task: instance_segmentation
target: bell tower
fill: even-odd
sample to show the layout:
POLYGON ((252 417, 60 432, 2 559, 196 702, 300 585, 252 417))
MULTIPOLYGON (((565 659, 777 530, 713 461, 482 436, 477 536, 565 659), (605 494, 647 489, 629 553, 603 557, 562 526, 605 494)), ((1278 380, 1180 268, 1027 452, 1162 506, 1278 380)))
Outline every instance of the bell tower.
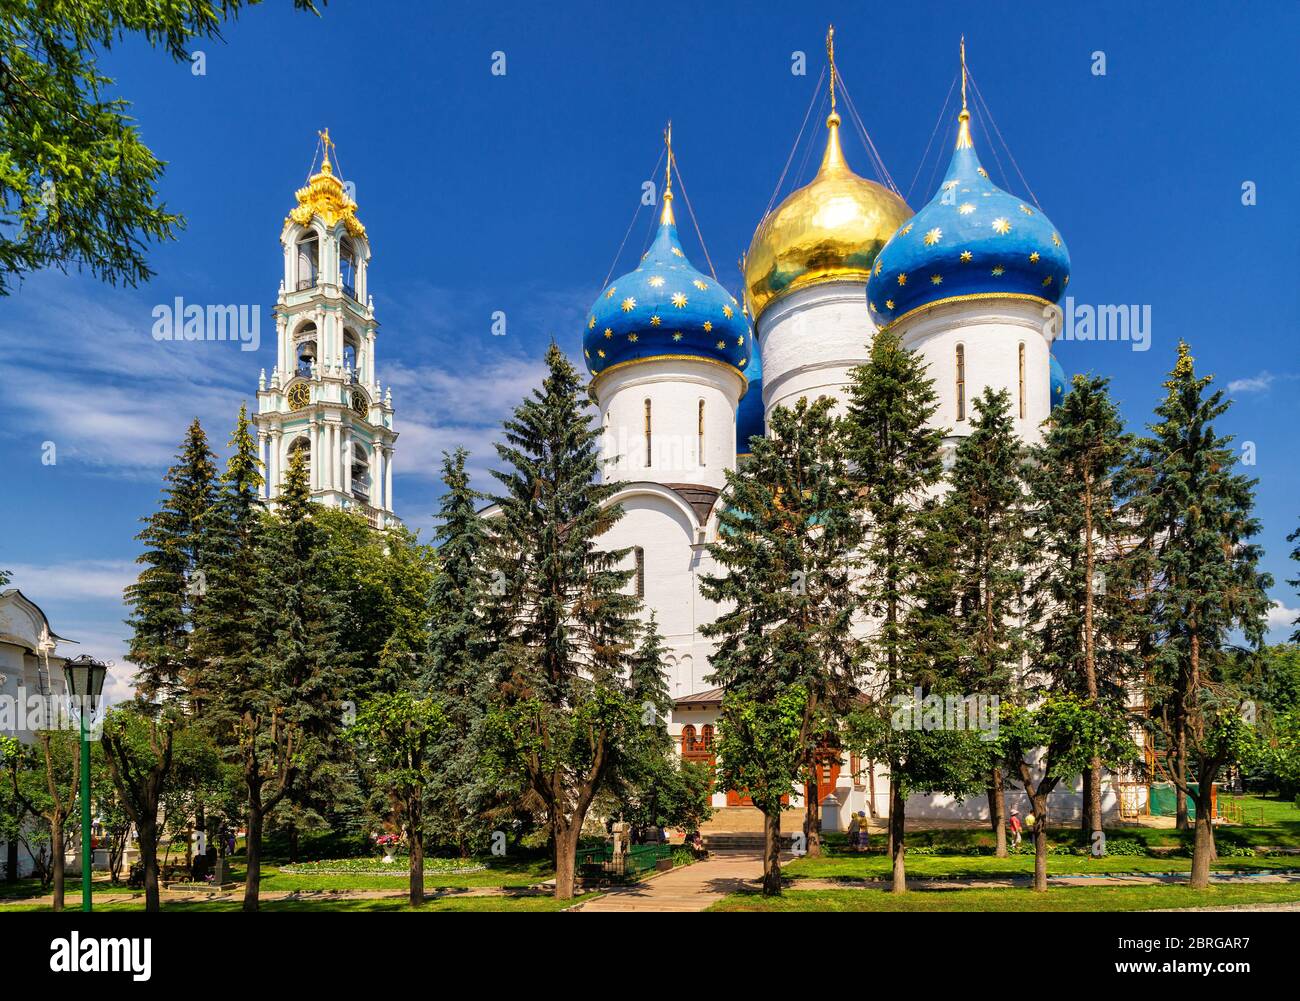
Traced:
POLYGON ((374 364, 378 327, 368 286, 370 250, 364 226, 357 218, 352 186, 339 177, 335 147, 327 129, 319 134, 319 143, 306 186, 296 191, 296 203, 282 227, 283 274, 275 307, 277 358, 268 380, 264 369, 259 378, 256 424, 265 477, 264 498, 273 507, 281 490, 293 450, 307 450, 312 496, 317 502, 361 513, 375 529, 397 522, 392 505, 392 464, 395 441, 391 388, 382 392, 374 364))

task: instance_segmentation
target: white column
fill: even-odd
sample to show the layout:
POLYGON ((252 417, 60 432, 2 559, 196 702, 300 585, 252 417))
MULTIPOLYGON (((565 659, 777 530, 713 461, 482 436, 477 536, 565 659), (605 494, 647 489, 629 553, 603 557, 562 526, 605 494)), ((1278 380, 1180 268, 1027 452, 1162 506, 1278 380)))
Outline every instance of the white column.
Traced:
POLYGON ((343 492, 351 497, 353 488, 351 467, 352 463, 353 447, 351 425, 344 430, 343 441, 343 492))
POLYGON ((268 496, 272 499, 278 497, 280 484, 280 461, 282 434, 281 430, 277 429, 272 432, 270 444, 270 469, 269 473, 270 483, 268 496))
POLYGON ((383 489, 384 457, 382 447, 376 443, 372 449, 371 474, 370 504, 378 509, 383 509, 383 489))
POLYGON ((392 447, 385 447, 384 451, 385 455, 384 468, 385 483, 384 494, 384 502, 383 509, 389 511, 393 510, 392 497, 392 447))
POLYGON ((365 384, 369 387, 373 387, 375 382, 375 348, 376 336, 373 328, 367 332, 367 342, 365 384))

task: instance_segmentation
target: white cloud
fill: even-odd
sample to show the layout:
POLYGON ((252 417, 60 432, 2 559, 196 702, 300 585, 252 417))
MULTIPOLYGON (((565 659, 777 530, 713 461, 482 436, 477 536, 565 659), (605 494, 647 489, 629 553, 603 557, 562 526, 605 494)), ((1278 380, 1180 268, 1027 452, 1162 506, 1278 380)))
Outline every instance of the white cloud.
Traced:
POLYGON ((8 567, 14 574, 10 585, 18 587, 40 605, 42 596, 55 596, 62 601, 115 599, 121 602, 124 588, 135 581, 139 567, 131 560, 86 560, 40 566, 29 564, 13 564, 8 567))
POLYGON ((1264 392, 1268 390, 1276 378, 1274 374, 1264 369, 1257 376, 1231 380, 1227 385, 1227 389, 1230 393, 1237 394, 1264 392))
POLYGON ((1274 601, 1271 605, 1267 614, 1267 628, 1269 632, 1282 631, 1285 635, 1274 639, 1274 642, 1284 640, 1295 627, 1295 623, 1300 614, 1300 609, 1289 608, 1280 601, 1274 601))

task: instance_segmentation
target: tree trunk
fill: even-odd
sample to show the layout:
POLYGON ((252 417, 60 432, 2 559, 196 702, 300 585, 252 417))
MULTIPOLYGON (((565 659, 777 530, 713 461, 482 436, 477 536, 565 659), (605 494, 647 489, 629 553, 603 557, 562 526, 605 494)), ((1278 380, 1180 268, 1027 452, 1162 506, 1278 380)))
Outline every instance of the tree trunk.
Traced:
POLYGON ((1079 825, 1081 832, 1088 836, 1092 830, 1089 805, 1091 801, 1091 793, 1093 777, 1091 769, 1083 770, 1081 778, 1081 804, 1079 825))
POLYGON ((780 859, 780 809, 779 805, 770 813, 764 811, 764 844, 762 892, 764 896, 778 895, 781 890, 780 859))
POLYGON ((991 783, 987 789, 991 823, 995 839, 995 856, 999 858, 1008 858, 1006 831, 1005 804, 1003 794, 1003 776, 1000 768, 994 768, 991 774, 991 783))
POLYGON ((875 820, 878 816, 876 801, 875 774, 875 760, 868 760, 868 802, 869 816, 875 820))
POLYGON ((568 900, 574 898, 576 879, 576 853, 580 827, 575 827, 567 829, 552 827, 552 835, 555 847, 555 899, 568 900))
POLYGON ((1033 890, 1037 892, 1047 892, 1047 864, 1048 852, 1047 829, 1047 811, 1048 807, 1046 795, 1036 795, 1031 798, 1035 815, 1034 836, 1034 844, 1035 856, 1033 890))
POLYGON ((260 859, 263 828, 263 815, 260 801, 250 796, 246 843, 246 883, 242 910, 246 912, 256 912, 259 908, 260 874, 260 859))
POLYGON ((817 772, 815 764, 808 772, 808 777, 805 786, 805 808, 803 824, 803 831, 805 842, 805 849, 807 857, 821 857, 822 851, 820 832, 820 792, 817 780, 817 772))
POLYGON ((423 828, 421 807, 417 796, 408 806, 409 881, 409 901, 412 907, 422 906, 424 900, 424 888, 423 884, 424 872, 423 828))
POLYGON ((1214 853, 1214 843, 1210 811, 1210 795, 1199 788, 1196 800, 1196 819, 1192 865, 1189 886, 1194 889, 1204 889, 1209 886, 1210 868, 1214 853))
POLYGON ((157 855, 157 825, 143 816, 138 825, 140 858, 144 869, 145 903, 146 912, 156 912, 160 910, 160 892, 159 869, 157 855))
POLYGON ((65 854, 64 821, 62 817, 56 815, 51 821, 51 839, 53 886, 52 909, 56 912, 63 911, 65 900, 65 854))
POLYGON ((5 882, 11 884, 18 883, 19 847, 16 836, 6 844, 6 867, 5 882))
MULTIPOLYGON (((1089 821, 1090 830, 1085 831, 1091 836, 1103 830, 1102 803, 1101 761, 1099 756, 1094 756, 1091 761, 1089 776, 1088 798, 1086 811, 1089 821)), ((1102 844, 1104 849, 1104 840, 1102 844)))
POLYGON ((897 894, 906 893, 905 856, 905 799, 900 782, 891 781, 891 802, 889 815, 890 847, 892 866, 891 892, 897 894))
POLYGON ((1180 694, 1175 699, 1175 729, 1174 754, 1176 809, 1176 829, 1182 831, 1188 830, 1189 824, 1187 805, 1187 794, 1183 791, 1187 782, 1187 729, 1185 705, 1180 694))

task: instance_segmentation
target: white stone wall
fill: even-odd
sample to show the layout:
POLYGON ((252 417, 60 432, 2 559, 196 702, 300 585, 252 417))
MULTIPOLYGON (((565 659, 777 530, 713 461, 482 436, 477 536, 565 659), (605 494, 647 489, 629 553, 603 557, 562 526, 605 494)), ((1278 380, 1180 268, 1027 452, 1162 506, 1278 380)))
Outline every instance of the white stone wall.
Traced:
POLYGON ((729 368, 698 359, 656 359, 625 366, 600 377, 596 384, 603 434, 604 476, 607 481, 649 480, 664 483, 688 483, 721 488, 725 481, 724 470, 735 468, 735 414, 744 383, 740 375, 729 368), (648 450, 645 432, 645 401, 650 400, 651 432, 648 450), (700 404, 703 408, 703 439, 700 435, 700 404))
POLYGON ((1053 327, 1044 316, 1044 304, 1022 300, 994 299, 941 304, 905 320, 898 328, 903 345, 924 355, 940 403, 934 424, 948 429, 953 438, 968 436, 975 414, 972 402, 988 387, 1007 390, 1011 395, 1011 407, 1017 433, 1027 443, 1041 442, 1041 424, 1050 415, 1050 350, 1053 327), (965 415, 960 421, 957 414, 957 345, 964 346, 965 370, 965 415), (1019 348, 1025 345, 1024 416, 1020 416, 1019 348))
POLYGON ((769 306, 759 319, 758 327, 763 375, 763 397, 765 420, 776 406, 791 406, 800 396, 811 400, 827 395, 845 403, 850 369, 866 361, 877 329, 867 311, 866 286, 862 282, 836 281, 818 284, 796 290, 769 306))

